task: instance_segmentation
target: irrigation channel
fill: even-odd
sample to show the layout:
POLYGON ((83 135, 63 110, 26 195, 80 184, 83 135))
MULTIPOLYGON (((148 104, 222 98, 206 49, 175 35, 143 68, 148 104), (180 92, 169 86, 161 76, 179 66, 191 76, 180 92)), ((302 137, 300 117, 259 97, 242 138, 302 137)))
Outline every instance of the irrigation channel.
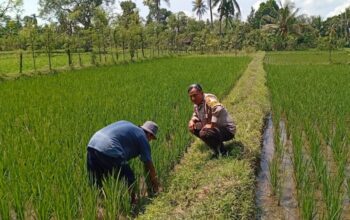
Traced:
POLYGON ((292 152, 291 145, 288 141, 284 122, 280 120, 279 126, 280 142, 285 149, 282 159, 282 168, 284 172, 282 182, 277 193, 274 192, 271 186, 272 178, 270 174, 271 166, 275 151, 274 134, 275 130, 273 126, 272 117, 270 113, 267 117, 265 130, 263 136, 262 151, 261 155, 260 168, 257 178, 256 201, 259 212, 257 215, 257 219, 299 219, 298 206, 296 196, 297 196, 296 188, 293 176, 292 152))
MULTIPOLYGON (((280 121, 277 130, 273 125, 272 117, 270 113, 267 117, 263 138, 259 173, 257 174, 256 203, 258 208, 257 219, 265 220, 272 219, 287 219, 289 220, 300 219, 299 206, 297 199, 297 192, 294 174, 293 173, 293 154, 292 143, 287 137, 286 127, 284 121, 280 121), (277 150, 274 135, 275 132, 279 132, 279 141, 283 149, 281 164, 281 169, 274 174, 273 167, 275 151, 277 150), (272 183, 274 179, 273 175, 279 175, 278 172, 282 172, 277 185, 277 189, 273 190, 272 183)), ((350 202, 349 195, 345 194, 342 203, 343 211, 342 209, 341 219, 350 219, 350 213, 349 206, 350 202)), ((326 152, 328 156, 327 161, 329 165, 329 169, 335 172, 335 163, 332 157, 331 149, 326 149, 330 152, 326 152)), ((322 208, 315 216, 316 219, 323 219, 324 213, 322 208)), ((350 174, 350 165, 348 164, 345 171, 345 175, 349 178, 350 174)), ((320 208, 322 202, 324 202, 320 196, 321 192, 316 195, 320 208)), ((349 188, 348 184, 345 180, 344 185, 349 188)))

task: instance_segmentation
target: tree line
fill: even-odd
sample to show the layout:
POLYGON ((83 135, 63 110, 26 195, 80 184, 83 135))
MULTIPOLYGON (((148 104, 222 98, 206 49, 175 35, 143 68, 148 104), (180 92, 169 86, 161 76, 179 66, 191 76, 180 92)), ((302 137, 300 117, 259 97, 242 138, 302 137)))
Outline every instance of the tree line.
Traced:
POLYGON ((172 52, 190 51, 211 52, 226 50, 240 50, 244 49, 253 50, 301 50, 310 48, 331 49, 350 47, 350 7, 340 14, 323 20, 320 16, 299 15, 299 10, 292 2, 288 1, 283 4, 279 1, 271 0, 261 3, 257 11, 252 8, 246 22, 240 20, 240 8, 237 0, 193 0, 193 10, 199 19, 190 17, 183 12, 174 13, 161 7, 161 3, 171 4, 170 0, 144 0, 143 4, 149 8, 149 13, 145 19, 141 17, 135 3, 130 0, 120 1, 121 13, 115 13, 116 4, 114 0, 39 0, 39 14, 22 17, 19 12, 15 18, 9 15, 21 11, 22 4, 21 0, 4 0, 0 7, 0 51, 30 51, 35 61, 35 54, 39 51, 46 54, 50 57, 53 51, 60 51, 67 54, 69 65, 71 61, 71 53, 90 52, 101 59, 101 54, 110 53, 114 60, 127 55, 132 60, 137 56, 144 56, 145 50, 151 50, 153 54, 158 54, 163 51, 172 52), (210 14, 210 19, 201 20, 206 13, 210 14), (44 24, 38 24, 38 17, 46 21, 44 24))

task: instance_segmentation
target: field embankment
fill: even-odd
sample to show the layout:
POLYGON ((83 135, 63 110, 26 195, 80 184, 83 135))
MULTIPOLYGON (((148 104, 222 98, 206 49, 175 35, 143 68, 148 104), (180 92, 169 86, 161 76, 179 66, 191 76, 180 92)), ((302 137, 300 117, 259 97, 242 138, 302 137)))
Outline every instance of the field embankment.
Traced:
POLYGON ((260 153, 261 130, 264 124, 263 120, 269 108, 268 93, 265 84, 265 73, 263 69, 263 63, 264 53, 258 53, 254 57, 245 72, 228 95, 224 98, 223 103, 233 116, 238 128, 236 139, 225 144, 232 149, 230 156, 217 159, 210 159, 210 153, 207 147, 200 141, 195 141, 171 175, 170 181, 164 192, 149 205, 144 214, 137 217, 140 219, 253 219, 256 213, 255 200, 255 167, 257 158, 260 153))

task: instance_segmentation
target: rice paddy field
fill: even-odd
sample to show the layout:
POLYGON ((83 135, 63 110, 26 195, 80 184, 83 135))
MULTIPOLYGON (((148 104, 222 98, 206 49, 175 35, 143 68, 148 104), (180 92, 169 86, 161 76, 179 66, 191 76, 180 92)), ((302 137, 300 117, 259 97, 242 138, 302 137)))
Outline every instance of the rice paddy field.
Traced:
MULTIPOLYGON (((16 80, 0 81, 0 219, 97 219, 102 211, 103 219, 133 218, 128 191, 123 183, 109 179, 104 184, 104 197, 97 189, 89 187, 86 168, 86 145, 93 133, 103 127, 118 120, 127 120, 140 125, 146 120, 154 120, 160 127, 158 141, 151 142, 153 160, 165 192, 147 202, 153 201, 138 218, 142 219, 187 218, 200 219, 215 218, 248 219, 260 216, 258 204, 254 204, 254 197, 256 162, 260 155, 259 142, 262 138, 263 118, 271 106, 272 125, 273 158, 267 163, 273 202, 264 202, 263 207, 271 210, 261 219, 350 219, 350 67, 350 51, 320 51, 278 52, 258 53, 256 57, 237 57, 225 55, 195 56, 156 59, 111 66, 92 67, 42 76, 20 77, 16 80), (239 130, 232 144, 234 155, 216 160, 210 160, 204 144, 196 142, 188 149, 194 140, 187 130, 187 123, 192 113, 192 105, 187 94, 187 86, 193 82, 201 83, 205 90, 217 95, 234 117, 239 130), (269 89, 270 103, 268 102, 265 82, 269 89), (277 217, 270 213, 276 213, 283 209, 277 217), (286 197, 294 198, 291 203, 286 197), (174 169, 182 157, 182 162, 174 169)), ((136 173, 139 198, 146 197, 142 164, 136 159, 130 163, 136 173)), ((0 73, 8 75, 17 68, 12 55, 2 60, 0 73)), ((63 54, 57 61, 57 68, 65 63, 63 54)))
MULTIPOLYGON (((193 140, 187 129, 187 123, 192 113, 192 105, 187 95, 187 86, 194 82, 202 83, 205 89, 215 94, 220 98, 224 97, 240 77, 250 61, 250 57, 208 56, 197 57, 166 58, 116 66, 89 68, 45 76, 22 77, 14 81, 4 81, 0 83, 0 191, 0 219, 95 219, 99 209, 103 209, 105 219, 112 219, 118 216, 129 216, 131 210, 128 192, 122 183, 110 180, 105 183, 105 199, 101 199, 98 191, 88 185, 86 166, 86 145, 93 133, 103 127, 118 120, 128 120, 136 124, 141 124, 146 120, 154 120, 160 127, 158 140, 152 143, 152 155, 161 183, 166 186, 169 172, 181 157, 186 149, 193 140)), ((142 185, 142 164, 134 159, 131 164, 136 172, 138 184, 142 185)), ((140 188, 139 195, 143 193, 140 188)))
MULTIPOLYGON (((13 75, 18 74, 20 70, 19 63, 20 57, 20 53, 19 52, 15 53, 0 53, 0 74, 9 75, 13 75)), ((49 61, 48 57, 46 53, 37 53, 35 56, 36 67, 37 71, 49 71, 49 61)), ((66 54, 64 52, 52 54, 52 68, 60 68, 68 66, 68 59, 66 54)), ((34 66, 32 56, 30 52, 24 52, 22 56, 23 56, 23 66, 22 73, 34 72, 34 66)), ((81 63, 86 66, 91 65, 91 55, 88 53, 81 53, 81 63)), ((74 53, 72 57, 73 59, 73 63, 75 66, 79 66, 79 55, 74 53)))
MULTIPOLYGON (((72 63, 69 67, 68 61, 68 57, 65 51, 59 51, 51 53, 51 68, 54 70, 59 70, 71 68, 78 68, 91 66, 96 65, 109 65, 131 60, 130 59, 130 55, 128 51, 123 52, 121 51, 109 51, 106 53, 91 52, 71 53, 72 63)), ((22 65, 22 73, 27 74, 37 72, 49 72, 49 59, 47 54, 43 51, 35 51, 35 69, 34 66, 34 62, 30 51, 18 51, 16 52, 0 52, 0 75, 9 76, 14 76, 20 74, 20 53, 22 53, 22 57, 23 61, 22 65)), ((163 51, 158 55, 157 51, 153 51, 149 49, 144 49, 144 57, 141 50, 137 51, 134 59, 138 60, 140 59, 149 58, 157 56, 161 56, 165 54, 163 51)))
POLYGON ((350 159, 350 77, 349 54, 345 52, 335 54, 336 64, 327 64, 327 53, 319 53, 291 52, 289 53, 269 53, 265 58, 265 69, 267 73, 267 84, 270 90, 274 131, 275 153, 270 165, 271 184, 276 197, 279 201, 283 197, 281 190, 285 180, 285 171, 284 156, 288 155, 292 162, 293 175, 286 181, 294 181, 299 219, 350 219, 350 159), (285 138, 280 130, 285 129, 285 138))

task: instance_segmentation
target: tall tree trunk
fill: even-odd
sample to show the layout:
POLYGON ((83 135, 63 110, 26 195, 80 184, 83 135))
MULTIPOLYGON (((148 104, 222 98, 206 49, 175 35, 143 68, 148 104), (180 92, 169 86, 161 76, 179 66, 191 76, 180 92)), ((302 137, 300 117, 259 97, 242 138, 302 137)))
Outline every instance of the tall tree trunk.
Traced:
POLYGON ((158 57, 160 54, 160 44, 159 39, 159 35, 157 32, 157 51, 158 57))
POLYGON ((50 47, 51 39, 50 31, 49 29, 47 36, 47 46, 46 44, 47 48, 48 60, 49 68, 50 73, 52 70, 51 54, 51 45, 50 47))
POLYGON ((98 45, 99 59, 100 63, 102 63, 101 47, 101 41, 99 36, 97 40, 98 40, 98 45))
POLYGON ((33 64, 34 72, 36 72, 36 66, 35 51, 34 44, 34 40, 32 37, 31 42, 31 46, 32 58, 33 64))
POLYGON ((78 51, 79 65, 81 67, 82 67, 82 63, 81 54, 79 50, 78 51))
POLYGON ((19 59, 19 73, 22 74, 23 70, 23 55, 22 50, 20 50, 19 59))
POLYGON ((142 57, 145 58, 144 47, 144 41, 143 34, 141 34, 141 45, 142 57))
POLYGON ((114 30, 113 35, 114 42, 114 46, 116 54, 116 58, 118 62, 119 59, 118 46, 118 43, 116 35, 116 30, 114 30))
POLYGON ((123 39, 122 45, 123 57, 124 62, 125 60, 125 42, 123 39))
POLYGON ((91 52, 91 63, 92 65, 96 65, 96 56, 93 50, 91 52))
POLYGON ((69 67, 73 66, 72 65, 72 58, 71 53, 70 46, 69 44, 67 51, 68 63, 69 67))
POLYGON ((107 52, 106 45, 103 41, 103 48, 104 58, 104 62, 107 63, 107 54, 108 56, 107 52))
POLYGON ((213 29, 213 22, 212 7, 212 2, 213 1, 209 0, 208 1, 209 6, 210 14, 211 28, 213 29))
POLYGON ((109 46, 111 51, 111 55, 113 64, 117 64, 116 63, 113 50, 113 44, 114 40, 112 40, 112 36, 113 37, 110 28, 109 31, 109 35, 110 39, 109 42, 109 46))

